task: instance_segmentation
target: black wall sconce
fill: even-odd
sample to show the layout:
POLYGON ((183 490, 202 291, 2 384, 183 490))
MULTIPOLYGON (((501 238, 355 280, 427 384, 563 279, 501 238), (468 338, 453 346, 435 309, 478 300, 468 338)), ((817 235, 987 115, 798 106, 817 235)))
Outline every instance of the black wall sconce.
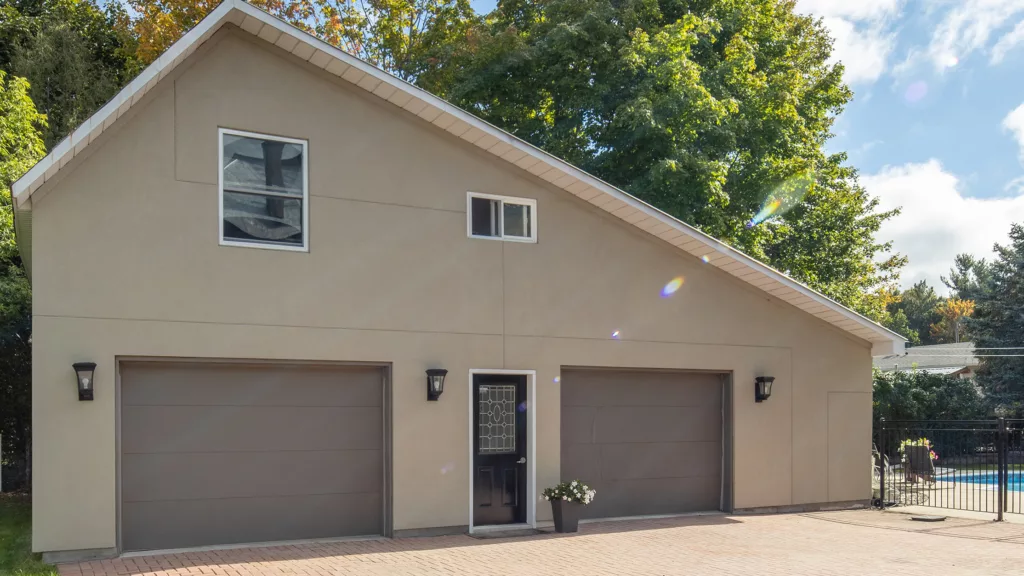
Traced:
POLYGON ((443 392, 444 381, 447 373, 447 369, 429 369, 426 371, 427 377, 427 392, 429 401, 437 401, 440 396, 443 392))
POLYGON ((92 401, 94 398, 94 372, 97 364, 90 362, 79 362, 72 365, 76 373, 79 397, 79 401, 92 401))
POLYGON ((761 402, 768 399, 771 395, 773 382, 775 378, 770 376, 768 377, 756 377, 755 382, 755 402, 761 402))

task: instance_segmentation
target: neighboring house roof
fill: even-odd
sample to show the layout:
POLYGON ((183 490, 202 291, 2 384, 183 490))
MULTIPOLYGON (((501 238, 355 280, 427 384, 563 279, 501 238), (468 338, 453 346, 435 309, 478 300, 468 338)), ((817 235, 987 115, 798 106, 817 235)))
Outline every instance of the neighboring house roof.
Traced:
MULTIPOLYGON (((337 76, 568 192, 761 290, 872 344, 872 355, 901 353, 906 342, 904 338, 787 276, 607 183, 426 92, 316 38, 240 0, 225 0, 195 27, 176 42, 127 86, 11 186, 17 210, 28 212, 32 194, 88 146, 225 24, 232 24, 337 76)), ((31 231, 31 222, 24 214, 18 232, 31 231)))
POLYGON ((981 361, 975 356, 974 343, 970 342, 961 343, 920 346, 907 349, 905 354, 891 355, 874 358, 874 366, 883 371, 908 370, 915 369, 931 373, 948 374, 958 372, 967 368, 975 369, 981 361))

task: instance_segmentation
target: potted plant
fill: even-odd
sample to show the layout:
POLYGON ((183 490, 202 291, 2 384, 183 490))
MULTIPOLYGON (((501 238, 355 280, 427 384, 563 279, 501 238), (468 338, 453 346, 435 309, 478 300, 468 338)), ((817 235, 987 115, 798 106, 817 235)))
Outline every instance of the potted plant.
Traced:
POLYGON ((582 507, 592 502, 597 492, 579 480, 574 480, 570 482, 563 482, 552 488, 548 488, 543 491, 543 499, 551 502, 552 506, 555 528, 558 533, 573 533, 578 531, 578 523, 582 507))
POLYGON ((899 447, 901 459, 907 480, 915 482, 920 478, 931 481, 934 477, 934 461, 938 459, 929 439, 925 438, 907 439, 902 441, 899 447))

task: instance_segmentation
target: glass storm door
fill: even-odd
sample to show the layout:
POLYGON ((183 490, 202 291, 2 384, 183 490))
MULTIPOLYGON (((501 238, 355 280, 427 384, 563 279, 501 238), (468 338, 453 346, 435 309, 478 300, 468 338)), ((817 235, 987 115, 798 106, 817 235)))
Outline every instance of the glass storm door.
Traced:
POLYGON ((474 375, 473 388, 474 471, 473 518, 474 526, 522 523, 526 522, 526 454, 526 428, 527 419, 526 376, 490 375, 474 375))

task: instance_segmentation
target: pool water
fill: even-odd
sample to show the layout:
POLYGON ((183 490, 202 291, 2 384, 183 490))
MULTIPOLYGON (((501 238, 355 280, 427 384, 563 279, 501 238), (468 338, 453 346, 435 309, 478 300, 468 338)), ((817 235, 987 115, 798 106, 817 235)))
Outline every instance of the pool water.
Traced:
MULTIPOLYGON (((959 470, 952 474, 950 480, 974 484, 997 485, 998 481, 998 476, 996 471, 974 472, 967 470, 959 470)), ((1008 489, 1014 491, 1024 491, 1024 471, 1018 470, 1013 470, 1008 472, 1008 489)))

